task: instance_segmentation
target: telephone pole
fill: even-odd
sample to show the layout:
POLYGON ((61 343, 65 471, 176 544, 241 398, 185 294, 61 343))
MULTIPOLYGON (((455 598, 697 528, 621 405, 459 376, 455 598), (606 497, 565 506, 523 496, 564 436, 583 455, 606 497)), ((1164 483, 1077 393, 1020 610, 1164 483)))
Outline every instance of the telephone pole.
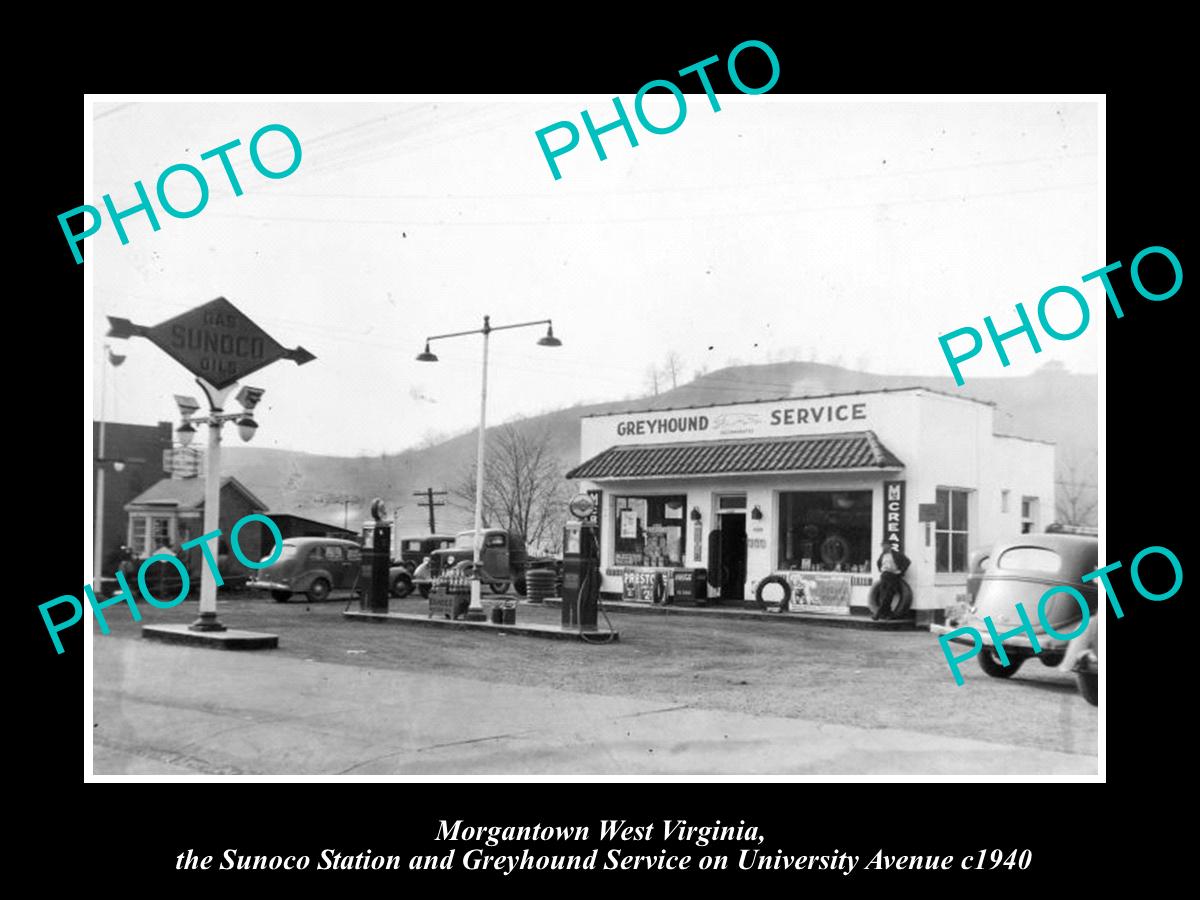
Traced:
POLYGON ((418 502, 417 507, 427 507, 429 511, 429 522, 430 534, 437 534, 434 507, 445 506, 444 502, 435 502, 434 497, 446 496, 447 491, 435 491, 430 487, 422 491, 412 493, 416 497, 425 498, 425 502, 418 502))

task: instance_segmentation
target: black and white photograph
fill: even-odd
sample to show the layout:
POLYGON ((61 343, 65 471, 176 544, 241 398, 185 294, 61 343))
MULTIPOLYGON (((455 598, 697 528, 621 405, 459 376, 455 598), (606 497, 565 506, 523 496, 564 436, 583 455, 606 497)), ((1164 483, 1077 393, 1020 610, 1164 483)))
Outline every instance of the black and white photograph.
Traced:
MULTIPOLYGON (((726 47, 703 81, 675 60, 646 92, 601 95, 91 95, 83 205, 60 218, 64 263, 82 268, 85 288, 89 589, 42 606, 47 646, 84 633, 87 780, 655 779, 1103 780, 1102 565, 1104 334, 1114 330, 1104 251, 1104 95, 796 95, 767 88, 773 54, 751 44, 728 69, 726 47)), ((1148 296, 1169 292, 1174 256, 1156 250, 1134 263, 1148 296)), ((1142 563, 1149 590, 1170 589, 1167 561, 1142 563)), ((1120 302, 1146 305, 1123 281, 1120 302)))

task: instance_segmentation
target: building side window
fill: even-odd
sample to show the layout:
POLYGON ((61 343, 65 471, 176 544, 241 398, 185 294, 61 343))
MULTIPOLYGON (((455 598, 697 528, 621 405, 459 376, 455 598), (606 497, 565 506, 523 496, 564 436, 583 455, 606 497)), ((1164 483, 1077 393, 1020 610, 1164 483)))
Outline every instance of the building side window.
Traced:
POLYGON ((1026 496, 1022 498, 1021 505, 1021 534, 1030 533, 1038 531, 1039 527, 1038 505, 1038 498, 1026 496))
POLYGON ((147 519, 143 516, 132 516, 130 520, 131 524, 130 535, 130 549, 136 556, 144 557, 149 555, 146 545, 147 525, 147 519))
POLYGON ((936 573, 965 573, 967 568, 967 550, 969 539, 968 509, 969 491, 939 488, 936 493, 937 516, 935 526, 936 550, 936 573))
POLYGON ((151 546, 148 552, 170 545, 170 519, 166 517, 150 517, 150 542, 151 546))
POLYGON ((686 549, 686 495, 645 497, 628 496, 615 498, 614 545, 614 565, 633 566, 680 567, 684 564, 686 549))
POLYGON ((1001 491, 1001 512, 1007 514, 1010 510, 1010 490, 1005 489, 1001 491))

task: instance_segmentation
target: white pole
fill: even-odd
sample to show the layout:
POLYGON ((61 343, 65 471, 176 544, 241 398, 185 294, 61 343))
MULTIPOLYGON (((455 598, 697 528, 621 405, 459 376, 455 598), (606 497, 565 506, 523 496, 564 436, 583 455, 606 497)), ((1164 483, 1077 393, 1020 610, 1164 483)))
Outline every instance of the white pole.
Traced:
POLYGON ((479 578, 483 537, 482 531, 483 527, 482 516, 485 448, 487 384, 488 354, 490 328, 489 317, 485 315, 483 333, 483 367, 481 397, 481 407, 477 454, 474 553, 474 573, 471 583, 471 595, 467 618, 472 619, 484 619, 481 592, 481 582, 479 578))
POLYGON ((104 351, 105 359, 102 364, 100 401, 100 413, 98 447, 96 458, 100 461, 96 467, 96 492, 94 550, 94 591, 101 596, 101 591, 104 539, 105 485, 105 415, 105 387, 107 371, 107 347, 104 351))
MULTIPOLYGON (((204 533, 209 534, 220 529, 220 491, 221 483, 220 466, 221 422, 220 417, 225 399, 237 383, 219 390, 201 379, 197 379, 209 400, 210 408, 206 459, 204 517, 204 533)), ((206 563, 201 565, 201 591, 199 605, 199 617, 190 627, 191 631, 223 631, 227 629, 217 621, 217 585, 211 568, 206 563)), ((219 548, 219 538, 216 543, 219 548)))

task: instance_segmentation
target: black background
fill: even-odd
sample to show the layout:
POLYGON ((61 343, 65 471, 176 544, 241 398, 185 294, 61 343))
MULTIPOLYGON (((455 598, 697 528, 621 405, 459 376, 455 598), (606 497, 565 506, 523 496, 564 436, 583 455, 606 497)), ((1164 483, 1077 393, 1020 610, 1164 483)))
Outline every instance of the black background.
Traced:
MULTIPOLYGON (((863 890, 914 881, 925 887, 1064 891, 1109 872, 1153 872, 1175 864, 1170 847, 1190 818, 1177 805, 1190 780, 1191 637, 1184 624, 1185 590, 1156 604, 1133 594, 1127 564, 1146 545, 1167 545, 1190 570, 1181 520, 1191 501, 1194 440, 1185 289, 1156 304, 1139 297, 1130 285, 1128 263, 1144 246, 1166 245, 1188 266, 1183 230, 1184 144, 1174 131, 1186 103, 1160 68, 1118 63, 1084 35, 1022 33, 1021 43, 906 43, 808 27, 703 27, 705 16, 687 15, 691 30, 658 38, 632 25, 586 43, 578 26, 521 42, 408 30, 386 46, 368 47, 358 32, 371 23, 333 23, 326 38, 285 45, 275 57, 224 42, 222 51, 241 64, 90 69, 85 88, 95 91, 308 91, 600 93, 628 98, 644 83, 715 54, 723 61, 709 70, 718 96, 733 93, 722 64, 732 46, 750 37, 766 41, 779 55, 782 77, 771 93, 845 92, 1107 91, 1107 251, 1095 266, 1120 259, 1125 266, 1112 276, 1127 315, 1107 314, 1107 555, 1127 565, 1113 579, 1127 615, 1107 620, 1106 785, 1041 783, 513 784, 501 776, 458 784, 309 783, 83 784, 82 628, 62 634, 66 652, 56 657, 36 607, 47 598, 80 591, 81 576, 58 551, 74 528, 81 458, 63 408, 76 408, 84 350, 66 325, 82 295, 82 267, 75 265, 54 217, 83 203, 80 157, 84 103, 80 88, 63 80, 27 105, 33 176, 16 179, 29 194, 10 240, 10 265, 30 288, 11 296, 10 357, 27 367, 10 398, 10 466, 35 472, 20 508, 31 511, 18 585, 25 658, 14 684, 20 711, 9 719, 10 774, 24 789, 19 821, 37 847, 59 863, 81 857, 79 872, 122 886, 301 885, 336 889, 561 884, 700 885, 700 874, 734 885, 778 880, 781 885, 863 890), (322 848, 408 856, 446 851, 432 840, 438 819, 493 824, 596 824, 600 818, 756 824, 767 837, 766 849, 794 853, 977 854, 981 848, 1032 849, 1035 863, 1026 871, 837 874, 812 872, 474 874, 467 872, 176 873, 177 853, 319 854, 322 848)), ((742 78, 752 86, 766 81, 752 50, 738 60, 742 78)), ((706 852, 656 843, 636 845, 639 852, 706 852)), ((531 852, 578 852, 580 847, 536 844, 531 852)), ((84 396, 84 433, 90 428, 91 398, 84 396)), ((1004 296, 1004 285, 980 285, 989 296, 1004 296)), ((555 30, 558 16, 550 12, 539 28, 555 30)), ((1063 284, 1077 284, 1080 273, 1063 272, 1063 284)))

